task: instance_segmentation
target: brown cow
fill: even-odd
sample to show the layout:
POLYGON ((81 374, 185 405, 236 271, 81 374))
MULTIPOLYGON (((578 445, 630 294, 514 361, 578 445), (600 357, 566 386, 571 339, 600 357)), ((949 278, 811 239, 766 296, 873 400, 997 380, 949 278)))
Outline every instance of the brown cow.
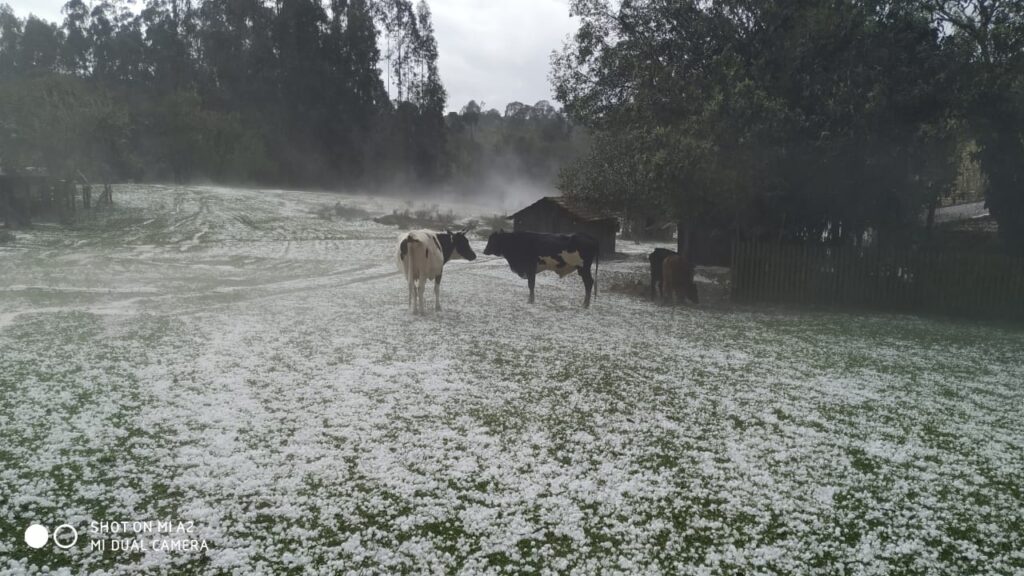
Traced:
POLYGON ((681 256, 676 253, 665 257, 662 263, 662 272, 661 276, 662 288, 662 302, 668 304, 677 304, 686 297, 695 304, 699 302, 697 290, 694 280, 694 269, 685 256, 681 256))

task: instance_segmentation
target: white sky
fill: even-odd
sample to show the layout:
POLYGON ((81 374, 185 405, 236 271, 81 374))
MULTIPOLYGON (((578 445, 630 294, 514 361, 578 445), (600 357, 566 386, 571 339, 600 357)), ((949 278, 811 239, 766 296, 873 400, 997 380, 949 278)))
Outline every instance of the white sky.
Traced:
MULTIPOLYGON (((436 37, 439 45, 441 74, 449 95, 448 109, 458 110, 471 99, 484 102, 486 108, 495 108, 503 112, 507 102, 518 101, 530 104, 542 99, 554 100, 548 78, 551 51, 561 48, 565 38, 575 30, 577 22, 569 16, 568 0, 427 0, 433 12, 436 37)), ((59 10, 66 0, 0 0, 9 4, 18 16, 24 18, 30 13, 51 21, 63 20, 59 10)))

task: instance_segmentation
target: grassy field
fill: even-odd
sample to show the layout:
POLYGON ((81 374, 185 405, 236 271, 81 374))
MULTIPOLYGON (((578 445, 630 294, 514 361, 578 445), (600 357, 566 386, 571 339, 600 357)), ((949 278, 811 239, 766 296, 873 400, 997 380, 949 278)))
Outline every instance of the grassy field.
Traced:
MULTIPOLYGON (((535 306, 526 305, 527 287, 498 259, 451 263, 445 272, 441 313, 413 319, 392 257, 397 231, 370 222, 320 218, 315 212, 340 198, 326 194, 206 188, 132 187, 115 190, 115 209, 88 216, 69 230, 37 225, 0 251, 0 574, 189 574, 487 573, 528 574, 1021 574, 1024 570, 1024 332, 995 326, 908 317, 736 308, 720 303, 671 310, 606 290, 584 311, 580 278, 540 277, 535 306), (152 520, 194 523, 187 539, 204 541, 208 550, 153 550, 151 534, 138 537, 148 548, 125 551, 92 549, 91 522, 152 520), (29 549, 22 534, 31 523, 73 525, 82 536, 71 549, 29 549)), ((601 264, 597 284, 645 271, 644 246, 629 246, 632 257, 601 264)), ((396 202, 342 197, 347 204, 379 214, 401 206, 396 202)))

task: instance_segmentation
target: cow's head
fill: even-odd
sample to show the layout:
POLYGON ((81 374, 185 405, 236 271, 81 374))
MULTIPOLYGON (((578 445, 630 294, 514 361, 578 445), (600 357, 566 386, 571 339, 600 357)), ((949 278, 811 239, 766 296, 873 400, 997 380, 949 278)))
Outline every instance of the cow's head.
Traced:
POLYGON ((471 247, 465 230, 455 233, 448 231, 453 243, 453 258, 461 257, 466 260, 471 261, 475 260, 477 256, 471 247))
POLYGON ((501 256, 504 254, 504 240, 506 235, 502 229, 493 233, 489 236, 487 244, 484 250, 484 255, 501 256))

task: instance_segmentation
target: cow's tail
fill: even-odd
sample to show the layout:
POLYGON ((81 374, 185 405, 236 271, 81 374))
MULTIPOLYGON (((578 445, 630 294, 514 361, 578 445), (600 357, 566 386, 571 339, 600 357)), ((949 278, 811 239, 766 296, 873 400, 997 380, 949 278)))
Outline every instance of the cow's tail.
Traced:
POLYGON ((405 246, 404 271, 409 292, 409 303, 415 307, 417 295, 415 291, 415 281, 417 276, 416 259, 414 252, 415 248, 420 244, 419 240, 409 235, 405 239, 405 246))
POLYGON ((416 240, 412 238, 408 238, 406 246, 406 252, 404 264, 406 276, 407 280, 413 280, 415 271, 414 258, 413 252, 416 242, 416 240))
POLYGON ((597 278, 599 269, 600 253, 600 247, 599 247, 595 254, 595 262, 594 285, 594 298, 597 299, 598 287, 597 278))

